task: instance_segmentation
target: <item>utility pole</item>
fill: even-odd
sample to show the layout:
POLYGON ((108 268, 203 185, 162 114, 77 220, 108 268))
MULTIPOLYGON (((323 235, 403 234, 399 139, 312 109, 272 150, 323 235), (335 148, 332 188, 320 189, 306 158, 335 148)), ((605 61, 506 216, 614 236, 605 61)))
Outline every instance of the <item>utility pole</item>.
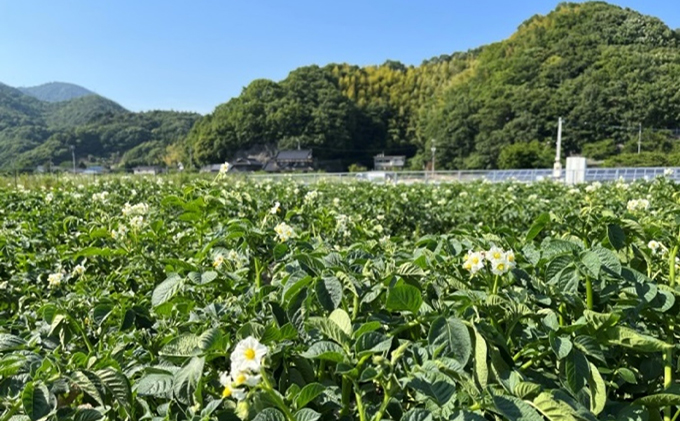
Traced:
POLYGON ((639 123, 638 143, 638 147, 637 152, 639 155, 641 152, 641 146, 642 128, 641 123, 639 123))
POLYGON ((431 149, 432 157, 432 172, 434 176, 435 168, 435 156, 436 150, 435 143, 435 139, 432 139, 432 145, 431 149))
POLYGON ((553 174, 553 178, 560 178, 561 176, 562 168, 560 159, 561 155, 561 149, 562 127, 562 119, 561 116, 558 120, 558 131, 557 138, 556 153, 553 174))
POLYGON ((73 170, 73 174, 76 174, 76 164, 75 151, 75 147, 74 145, 70 145, 71 152, 72 152, 73 170))

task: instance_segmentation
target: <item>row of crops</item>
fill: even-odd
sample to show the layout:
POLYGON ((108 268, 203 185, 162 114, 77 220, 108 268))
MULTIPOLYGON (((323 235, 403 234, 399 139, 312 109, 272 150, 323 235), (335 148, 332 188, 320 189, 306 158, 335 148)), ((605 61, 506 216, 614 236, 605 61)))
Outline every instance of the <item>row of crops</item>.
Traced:
POLYGON ((676 270, 679 239, 680 187, 663 176, 646 182, 566 186, 550 182, 413 185, 342 183, 247 182, 220 176, 213 180, 107 178, 82 184, 76 179, 39 179, 29 188, 1 183, 0 196, 0 420, 215 420, 308 421, 341 419, 366 421, 507 420, 537 421, 614 420, 677 420, 680 413, 677 286, 676 270))

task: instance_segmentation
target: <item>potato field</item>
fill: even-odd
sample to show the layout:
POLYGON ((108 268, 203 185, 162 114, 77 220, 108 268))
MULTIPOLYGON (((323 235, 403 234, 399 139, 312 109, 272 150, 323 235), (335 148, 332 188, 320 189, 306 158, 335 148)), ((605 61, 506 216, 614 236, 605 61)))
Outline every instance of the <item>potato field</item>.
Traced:
POLYGON ((214 179, 166 177, 147 178, 108 176, 97 179, 35 177, 22 185, 2 179, 0 195, 0 420, 235 420, 280 421, 352 420, 364 421, 515 420, 523 421, 680 420, 680 301, 676 275, 680 237, 680 187, 665 177, 629 184, 622 182, 568 186, 548 181, 535 183, 376 184, 367 182, 320 182, 312 184, 218 176, 214 179))

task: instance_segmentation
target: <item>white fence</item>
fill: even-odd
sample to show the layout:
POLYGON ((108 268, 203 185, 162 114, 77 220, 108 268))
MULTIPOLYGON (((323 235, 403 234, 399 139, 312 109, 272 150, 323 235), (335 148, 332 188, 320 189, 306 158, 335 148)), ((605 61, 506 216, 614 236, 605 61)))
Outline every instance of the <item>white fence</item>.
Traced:
MULTIPOLYGON (((399 183, 414 183, 418 182, 433 183, 462 182, 480 180, 487 180, 493 182, 515 181, 526 182, 532 182, 553 179, 553 169, 515 169, 511 170, 486 170, 430 171, 367 172, 359 173, 307 173, 265 174, 247 174, 247 178, 257 180, 269 179, 273 180, 290 179, 308 183, 324 180, 331 181, 340 181, 344 180, 389 181, 399 183)), ((623 180, 627 182, 638 180, 648 180, 658 176, 665 176, 680 183, 680 167, 640 167, 636 168, 589 168, 585 170, 585 182, 597 181, 601 182, 623 180)), ((562 170, 561 177, 556 179, 564 182, 566 171, 562 170)))

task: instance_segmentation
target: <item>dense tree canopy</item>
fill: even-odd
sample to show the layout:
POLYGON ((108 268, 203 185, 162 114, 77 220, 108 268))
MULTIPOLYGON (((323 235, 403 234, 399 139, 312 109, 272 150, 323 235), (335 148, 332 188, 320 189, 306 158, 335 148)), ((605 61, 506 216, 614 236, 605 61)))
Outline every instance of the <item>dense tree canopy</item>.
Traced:
MULTIPOLYGON (((565 120, 563 144, 565 154, 586 153, 593 159, 603 159, 619 153, 628 142, 636 141, 638 123, 648 128, 672 128, 680 125, 680 35, 658 19, 602 2, 581 3, 563 3, 547 16, 536 15, 520 25, 517 32, 507 40, 466 52, 440 56, 423 62, 420 66, 407 66, 392 60, 378 66, 359 67, 342 64, 297 69, 279 83, 263 80, 254 81, 240 96, 222 105, 196 124, 189 137, 199 162, 215 162, 232 156, 236 151, 258 144, 292 147, 299 141, 304 147, 314 147, 316 155, 360 162, 367 162, 371 155, 381 151, 408 154, 413 167, 420 168, 429 157, 431 142, 436 139, 439 168, 497 168, 502 149, 510 145, 554 145, 558 116, 565 120)), ((662 141, 651 130, 644 132, 653 151, 673 138, 672 133, 663 132, 666 140, 662 141)))

